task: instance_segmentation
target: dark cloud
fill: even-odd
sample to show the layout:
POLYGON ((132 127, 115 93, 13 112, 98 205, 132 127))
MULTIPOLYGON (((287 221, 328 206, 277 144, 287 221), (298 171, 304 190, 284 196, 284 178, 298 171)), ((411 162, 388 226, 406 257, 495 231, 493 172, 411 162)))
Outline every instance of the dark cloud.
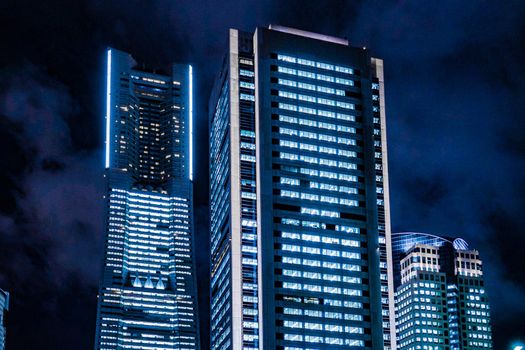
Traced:
MULTIPOLYGON (((81 0, 72 2, 11 0, 0 2, 0 147, 4 150, 0 159, 0 286, 13 292, 13 303, 9 317, 8 342, 9 349, 41 348, 90 349, 94 333, 96 293, 102 253, 102 199, 103 73, 104 47, 111 46, 132 52, 137 59, 162 68, 173 61, 193 62, 197 73, 197 139, 207 139, 207 100, 211 83, 223 57, 229 26, 247 30, 273 23, 349 38, 351 44, 368 47, 385 62, 393 230, 415 230, 463 236, 482 253, 491 300, 497 349, 506 347, 509 339, 523 333, 525 285, 521 269, 522 263, 516 247, 524 247, 525 171, 525 117, 525 66, 525 7, 522 2, 394 1, 165 1, 81 0)), ((207 208, 207 144, 196 144, 196 239, 199 247, 208 247, 207 208)), ((197 258, 199 290, 208 290, 208 256, 199 248, 197 258)), ((200 293, 203 334, 207 333, 208 294, 200 293)))
MULTIPOLYGON (((0 131, 0 137, 5 143, 2 158, 7 168, 6 182, 2 181, 3 198, 0 216, 0 284, 13 294, 9 324, 9 346, 13 348, 33 348, 42 343, 60 347, 63 341, 69 348, 88 347, 92 337, 87 338, 83 329, 77 327, 84 324, 85 315, 95 316, 96 286, 100 270, 102 222, 102 179, 98 156, 95 152, 73 150, 69 124, 74 113, 75 104, 66 87, 49 76, 41 69, 29 64, 25 64, 18 68, 0 75, 0 111, 5 128, 0 131), (90 305, 92 309, 74 308, 78 304, 90 305), (71 332, 63 337, 62 331, 71 327, 71 332), (71 323, 77 317, 79 322, 71 323)), ((95 324, 89 324, 90 330, 95 324)))
POLYGON ((522 3, 448 2, 397 2, 389 5, 371 2, 361 8, 359 20, 350 30, 358 42, 364 43, 385 60, 393 229, 398 230, 411 230, 463 236, 475 248, 479 249, 485 264, 486 280, 491 299, 496 348, 508 347, 509 338, 520 335, 519 328, 524 329, 525 304, 519 302, 525 295, 521 258, 515 250, 525 244, 525 220, 521 213, 525 207, 524 190, 525 157, 523 136, 525 97, 524 69, 521 62, 525 61, 525 27, 522 21, 525 9, 522 3))

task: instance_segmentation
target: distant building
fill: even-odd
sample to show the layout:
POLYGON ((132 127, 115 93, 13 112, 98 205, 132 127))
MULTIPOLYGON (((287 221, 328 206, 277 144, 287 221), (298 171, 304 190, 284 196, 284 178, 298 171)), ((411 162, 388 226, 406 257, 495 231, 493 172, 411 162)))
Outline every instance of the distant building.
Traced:
POLYGON ((440 247, 450 243, 454 248, 462 250, 468 250, 468 244, 464 239, 457 237, 434 235, 429 233, 411 232, 401 232, 399 233, 392 233, 391 237, 392 241, 393 274, 394 286, 396 288, 401 284, 401 273, 400 264, 401 260, 412 247, 417 244, 425 244, 440 247))
POLYGON ((0 350, 4 350, 5 348, 6 334, 5 319, 5 315, 8 310, 9 306, 9 293, 4 291, 0 288, 0 350))
POLYGON ((211 349, 255 350, 272 349, 395 349, 393 290, 390 243, 390 222, 383 68, 383 60, 372 57, 366 48, 351 46, 345 39, 273 25, 251 33, 230 29, 227 54, 210 99, 211 309, 211 349))
POLYGON ((421 233, 393 233, 393 253, 400 272, 396 279, 397 283, 395 296, 397 341, 398 349, 403 350, 424 349, 433 350, 442 349, 459 350, 492 349, 492 339, 490 321, 490 308, 483 281, 482 263, 478 251, 470 249, 465 241, 459 238, 454 239, 421 233))
POLYGON ((174 64, 168 72, 148 70, 137 64, 129 54, 110 48, 107 52, 106 131, 105 157, 106 199, 106 228, 103 273, 99 294, 95 349, 154 349, 159 350, 178 349, 199 350, 197 298, 194 257, 193 235, 192 154, 193 74, 191 65, 174 64))

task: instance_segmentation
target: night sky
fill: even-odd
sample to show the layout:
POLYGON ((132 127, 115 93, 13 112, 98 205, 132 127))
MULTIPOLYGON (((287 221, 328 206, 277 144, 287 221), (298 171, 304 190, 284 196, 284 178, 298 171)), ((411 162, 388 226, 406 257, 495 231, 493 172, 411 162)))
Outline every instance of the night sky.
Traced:
POLYGON ((365 46, 385 61, 386 100, 393 231, 417 231, 461 236, 481 252, 492 310, 495 349, 507 349, 510 342, 525 335, 525 143, 525 2, 521 1, 310 1, 209 1, 101 0, 46 1, 2 0, 0 4, 0 267, 0 287, 13 293, 8 318, 7 349, 93 349, 97 291, 103 251, 103 145, 105 50, 108 45, 132 53, 138 61, 165 68, 170 62, 192 62, 197 76, 197 154, 195 195, 197 228, 196 236, 203 347, 208 348, 208 290, 208 235, 207 102, 212 83, 226 49, 229 26, 248 31, 273 23, 348 38, 353 46, 365 46))

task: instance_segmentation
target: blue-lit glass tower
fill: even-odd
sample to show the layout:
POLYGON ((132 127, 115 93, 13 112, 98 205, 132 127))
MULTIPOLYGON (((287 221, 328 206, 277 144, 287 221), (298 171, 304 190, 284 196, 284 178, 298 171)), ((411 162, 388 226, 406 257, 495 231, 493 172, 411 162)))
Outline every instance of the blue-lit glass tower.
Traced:
POLYGON ((4 291, 5 290, 0 289, 0 350, 4 350, 5 348, 6 331, 5 322, 5 313, 8 311, 9 307, 9 293, 4 291))
POLYGON ((271 26, 248 33, 230 29, 229 48, 210 99, 211 305, 211 349, 259 349, 395 349, 393 318, 393 283, 391 267, 390 230, 383 76, 382 61, 371 57, 367 49, 350 46, 347 40, 279 26, 271 26))
POLYGON ((107 52, 105 171, 107 187, 106 201, 107 207, 105 245, 103 272, 99 294, 95 349, 199 349, 196 286, 194 260, 192 206, 192 74, 192 66, 174 64, 168 74, 140 68, 129 54, 111 48, 107 52))

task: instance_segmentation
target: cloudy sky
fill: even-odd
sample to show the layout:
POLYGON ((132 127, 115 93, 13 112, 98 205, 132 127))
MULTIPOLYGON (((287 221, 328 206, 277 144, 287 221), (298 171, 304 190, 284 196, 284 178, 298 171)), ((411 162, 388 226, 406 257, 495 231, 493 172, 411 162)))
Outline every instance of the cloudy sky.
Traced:
MULTIPOLYGON (((197 75, 197 139, 207 139, 207 102, 212 81, 225 51, 228 27, 249 31, 273 23, 348 38, 352 45, 368 47, 375 56, 385 59, 385 68, 393 231, 410 230, 461 236, 481 252, 492 309, 495 349, 506 349, 510 341, 525 336, 525 272, 521 249, 525 246, 525 27, 525 1, 337 1, 325 0, 269 1, 95 0, 53 1, 3 0, 0 4, 0 262, 0 287, 13 293, 8 322, 8 349, 91 349, 94 337, 97 289, 102 257, 103 187, 102 175, 104 56, 107 45, 130 52, 139 60, 161 68, 172 62, 193 62, 197 75)), ((207 144, 197 143, 196 211, 199 222, 207 222, 207 144)), ((207 290, 208 257, 199 250, 198 267, 200 290, 207 290)), ((197 227, 197 244, 208 246, 207 226, 197 227)), ((208 295, 201 293, 202 320, 208 312, 208 295)), ((203 334, 207 334, 207 322, 202 322, 203 334)))

